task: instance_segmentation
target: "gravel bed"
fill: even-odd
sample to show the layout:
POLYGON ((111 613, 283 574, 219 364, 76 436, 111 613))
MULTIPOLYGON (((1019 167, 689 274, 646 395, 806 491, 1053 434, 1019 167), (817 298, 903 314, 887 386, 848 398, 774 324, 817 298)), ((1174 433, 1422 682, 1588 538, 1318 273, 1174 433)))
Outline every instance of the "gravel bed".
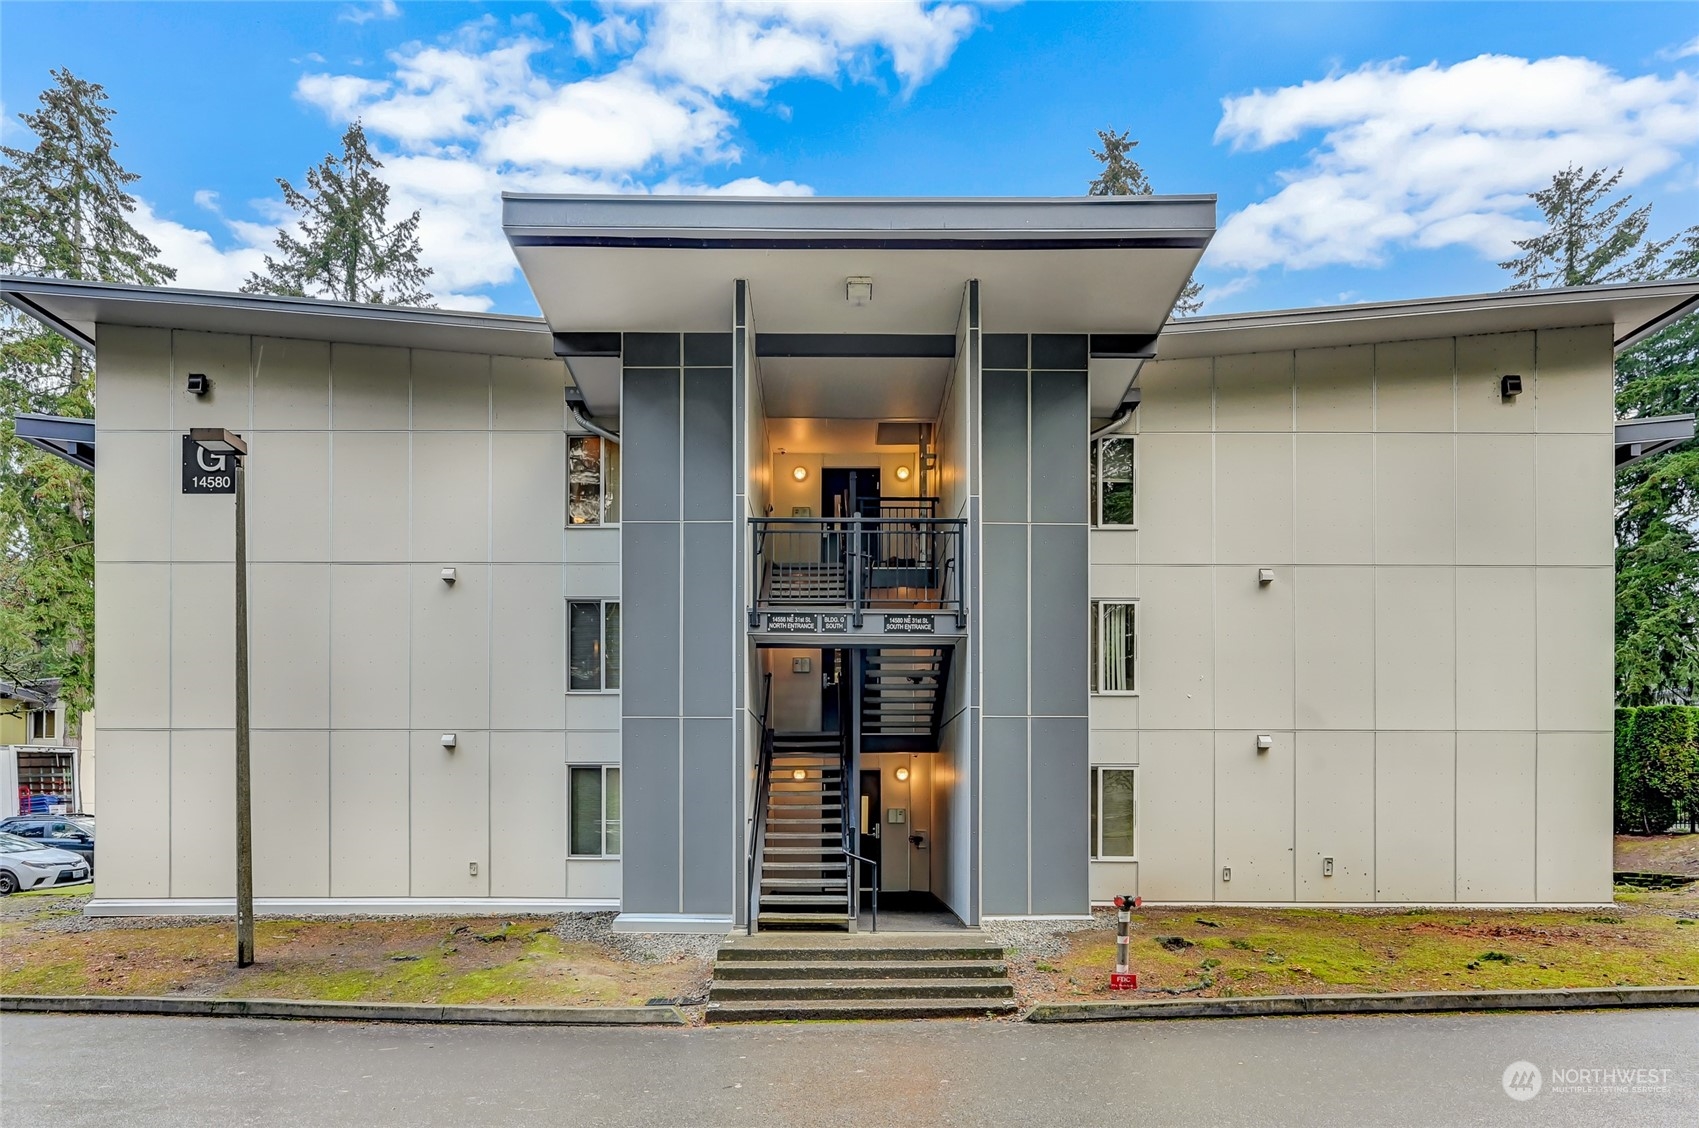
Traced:
POLYGON ((616 912, 567 913, 560 917, 554 931, 562 940, 592 943, 622 958, 639 962, 668 962, 680 959, 712 960, 726 934, 664 933, 645 934, 614 932, 612 926, 616 912))
POLYGON ((1032 920, 1014 919, 985 921, 982 926, 983 931, 1003 947, 1016 950, 1020 955, 1039 958, 1057 958, 1067 951, 1067 934, 1102 929, 1114 930, 1115 924, 1114 909, 1096 909, 1091 920, 1032 920))

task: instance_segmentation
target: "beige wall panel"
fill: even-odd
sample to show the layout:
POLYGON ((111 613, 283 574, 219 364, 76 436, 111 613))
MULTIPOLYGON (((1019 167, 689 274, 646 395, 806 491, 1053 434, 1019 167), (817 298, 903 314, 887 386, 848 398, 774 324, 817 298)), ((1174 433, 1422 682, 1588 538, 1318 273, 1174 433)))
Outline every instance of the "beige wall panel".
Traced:
POLYGON ((570 382, 564 361, 496 356, 492 358, 493 408, 492 427, 499 430, 538 430, 556 432, 564 430, 567 420, 564 403, 564 389, 570 382))
POLYGON ((489 430, 491 358, 481 355, 415 349, 412 353, 412 423, 414 430, 489 430))
POLYGON ((1450 564, 1454 562, 1456 525, 1454 436, 1447 434, 1382 434, 1376 437, 1376 562, 1383 564, 1450 564))
POLYGON ((617 860, 593 860, 575 859, 567 862, 567 896, 574 899, 619 902, 621 895, 621 863, 617 860))
POLYGON ((1327 564, 1371 564, 1375 558, 1375 436, 1368 434, 1300 434, 1296 436, 1296 477, 1294 515, 1294 559, 1300 563, 1327 564))
POLYGON ((607 563, 618 564, 620 560, 620 531, 617 526, 605 528, 573 528, 566 530, 564 539, 566 560, 572 563, 607 563))
POLYGON ((1612 899, 1613 859, 1613 816, 1612 811, 1613 761, 1612 738, 1609 733, 1541 733, 1537 739, 1538 758, 1536 839, 1537 899, 1543 902, 1609 903, 1612 899))
POLYGON ((331 567, 327 565, 257 564, 250 566, 250 628, 252 725, 257 728, 327 728, 330 723, 330 604, 331 567))
POLYGON ((1292 571, 1296 665, 1294 678, 1296 723, 1304 728, 1365 729, 1374 727, 1375 691, 1375 570, 1362 567, 1301 567, 1292 571))
POLYGON ((1093 757, 1100 751, 1117 755, 1136 755, 1136 740, 1139 723, 1139 697, 1135 695, 1092 695, 1089 705, 1089 723, 1092 731, 1091 746, 1093 757))
MULTIPOLYGON (((172 567, 171 590, 171 722, 174 728, 225 728, 234 726, 234 578, 232 565, 179 564, 172 567)), ((145 661, 159 661, 159 651, 146 656, 145 661)))
POLYGON ((331 395, 333 426, 339 430, 407 430, 410 416, 410 355, 407 349, 334 343, 331 356, 331 395))
POLYGON ((554 565, 504 565, 492 570, 493 592, 490 691, 490 727, 508 729, 562 729, 565 723, 565 602, 561 596, 561 569, 554 565))
POLYGON ((1542 568, 1537 570, 1537 727, 1541 730, 1604 732, 1613 728, 1614 628, 1614 574, 1611 568, 1580 569, 1542 568))
POLYGON ((1153 361, 1146 363, 1140 370, 1138 378, 1142 399, 1137 416, 1140 433, 1184 431, 1191 432, 1206 432, 1212 429, 1212 358, 1196 358, 1183 360, 1153 361))
POLYGON ((181 441, 176 432, 107 432, 103 426, 98 430, 99 474, 95 475, 96 559, 100 561, 168 561, 171 557, 173 494, 180 489, 181 441))
POLYGON ((1455 899, 1455 733, 1425 733, 1383 732, 1376 734, 1375 847, 1376 900, 1395 902, 1448 902, 1455 899))
POLYGON ((414 731, 410 738, 411 764, 411 895, 417 897, 485 897, 490 893, 489 820, 490 755, 487 732, 461 732, 455 750, 440 745, 440 731, 414 731), (470 872, 475 861, 477 874, 470 872))
POLYGON ((168 484, 172 510, 172 559, 176 562, 223 562, 227 568, 234 562, 234 494, 187 495, 180 493, 180 446, 176 465, 168 484))
POLYGON ((256 897, 325 897, 330 895, 330 787, 329 734, 324 731, 254 732, 251 757, 253 808, 254 892, 256 897))
POLYGON ((1450 432, 1454 429, 1453 386, 1455 343, 1453 337, 1379 344, 1375 346, 1376 388, 1376 429, 1382 432, 1450 432))
POLYGON ((1536 337, 1538 376, 1533 386, 1536 429, 1543 433, 1587 433, 1609 435, 1614 431, 1614 351, 1612 326, 1604 325, 1575 328, 1538 330, 1536 337))
POLYGON ((1455 721, 1455 582, 1453 569, 1383 568, 1376 570, 1376 724, 1381 729, 1452 729, 1455 721))
POLYGON ((169 897, 171 833, 170 816, 170 733, 114 730, 103 725, 99 734, 99 785, 102 797, 111 796, 98 810, 100 840, 98 878, 102 898, 169 897))
POLYGON ((445 584, 436 565, 415 565, 409 571, 411 590, 411 705, 412 728, 435 728, 440 732, 489 727, 489 566, 460 566, 456 584, 445 584))
POLYGON ((492 733, 490 765, 490 895, 500 897, 564 897, 566 893, 566 780, 563 737, 558 733, 492 733))
POLYGON ((1207 568, 1145 567, 1142 579, 1139 632, 1141 721, 1145 728, 1209 728, 1213 726, 1215 687, 1213 642, 1212 573, 1207 568))
POLYGON ((1115 897, 1126 894, 1138 896, 1138 862, 1091 862, 1089 867, 1088 894, 1091 903, 1112 903, 1115 897))
POLYGON ((327 342, 280 338, 255 337, 252 342, 254 362, 254 388, 253 425, 256 430, 323 430, 329 427, 330 346, 327 342))
POLYGON ((1534 398, 1526 393, 1535 385, 1529 374, 1535 372, 1535 334, 1530 331, 1458 337, 1457 342, 1457 415, 1459 432, 1532 432, 1534 428, 1534 398), (1525 393, 1507 400, 1501 396, 1501 377, 1506 374, 1522 375, 1525 393))
POLYGON ((1457 598, 1457 721, 1459 729, 1484 730, 1533 730, 1535 723, 1536 638, 1535 621, 1535 573, 1533 568, 1459 568, 1456 574, 1457 598))
POLYGON ((1256 747, 1257 731, 1215 733, 1215 841, 1214 862, 1215 898, 1220 901, 1288 901, 1294 898, 1294 753, 1292 732, 1272 732, 1273 748, 1259 752, 1256 747), (1223 870, 1230 870, 1230 880, 1223 880, 1223 870))
POLYGON ((1301 902, 1370 902, 1374 900, 1374 836, 1375 756, 1373 732, 1301 732, 1296 734, 1295 864, 1296 898, 1301 902), (1325 858, 1333 858, 1333 876, 1324 876, 1325 858))
MULTIPOLYGON (((617 728, 617 715, 615 731, 569 731, 566 735, 566 757, 568 762, 582 764, 619 764, 621 760, 621 736, 617 728)), ((583 703, 586 699, 581 697, 571 697, 568 703, 583 703)), ((613 695, 612 699, 617 713, 618 697, 613 695)))
POLYGON ((1212 875, 1214 844, 1214 759, 1212 732, 1148 732, 1141 733, 1141 761, 1138 782, 1138 847, 1141 858, 1139 895, 1150 900, 1205 902, 1214 899, 1215 880, 1212 875))
POLYGON ((1090 551, 1092 563, 1096 565, 1135 565, 1139 563, 1139 535, 1135 529, 1127 528, 1093 530, 1090 534, 1090 551))
POLYGON ((222 427, 241 432, 249 427, 251 418, 251 338, 246 335, 173 330, 173 372, 172 390, 174 405, 173 427, 180 432, 194 427, 222 427), (209 375, 213 387, 205 396, 196 396, 188 392, 186 378, 191 372, 209 375))
POLYGON ((170 793, 171 897, 233 897, 235 892, 234 731, 175 731, 171 737, 170 793))
POLYGON ((1208 563, 1212 558, 1213 437, 1206 434, 1146 434, 1139 438, 1139 490, 1140 550, 1144 563, 1208 563))
POLYGON ((246 469, 250 561, 326 561, 330 559, 330 435, 326 432, 273 432, 254 435, 250 441, 251 454, 246 469))
POLYGON ((1220 434, 1215 439, 1215 506, 1214 559, 1219 564, 1288 565, 1293 559, 1293 437, 1288 434, 1220 434))
POLYGON ((1089 571, 1089 589, 1092 597, 1102 599, 1137 599, 1139 570, 1138 565, 1106 565, 1093 563, 1089 571))
POLYGON ((1535 814, 1536 798, 1534 733, 1457 733, 1456 780, 1456 899, 1469 902, 1525 902, 1535 900, 1535 814))
POLYGON ((1457 564, 1526 565, 1535 559, 1534 437, 1530 435, 1459 434, 1456 453, 1457 493, 1457 564))
POLYGON ((564 434, 507 434, 495 440, 492 452, 493 558, 497 561, 530 562, 560 562, 563 558, 563 527, 565 523, 565 476, 566 442, 564 434))
POLYGON ((1367 345, 1297 350, 1295 356, 1297 414, 1296 425, 1299 431, 1335 431, 1366 432, 1374 429, 1374 347, 1367 345))
POLYGON ((331 725, 336 728, 402 728, 408 724, 410 693, 410 627, 411 605, 408 568, 403 565, 331 567, 330 657, 331 725))
POLYGON ((100 443, 115 431, 137 429, 171 430, 174 395, 171 334, 169 330, 104 324, 97 326, 97 344, 99 355, 99 387, 100 443))
POLYGON ((621 591, 621 573, 619 564, 567 564, 564 569, 564 584, 566 594, 571 597, 619 598, 621 591))
POLYGON ((449 564, 489 560, 490 517, 490 438, 488 432, 474 433, 415 433, 413 438, 412 527, 412 560, 449 564))
POLYGON ((566 697, 567 725, 569 729, 597 731, 618 731, 621 726, 621 699, 617 692, 607 693, 569 693, 566 697))
POLYGON ((1244 431, 1291 431, 1293 427, 1293 354, 1288 351, 1222 356, 1215 360, 1215 429, 1219 432, 1244 431))
POLYGON ((1612 565, 1614 561, 1614 439, 1609 435, 1542 435, 1536 438, 1536 506, 1538 563, 1552 565, 1612 565))
POLYGON ((330 855, 331 895, 338 897, 393 897, 409 895, 410 845, 409 769, 410 765, 408 733, 404 731, 332 732, 330 759, 330 855))
POLYGON ((1214 568, 1214 596, 1216 636, 1216 703, 1214 724, 1223 728, 1254 728, 1265 732, 1272 728, 1293 727, 1294 691, 1294 657, 1292 568, 1277 569, 1275 583, 1260 585, 1254 566, 1214 568))
POLYGON ((170 722, 170 649, 171 566, 163 564, 127 564, 101 563, 96 568, 95 605, 96 640, 95 661, 101 724, 106 729, 166 727, 170 722))
POLYGON ((406 433, 342 433, 334 435, 332 454, 331 530, 332 536, 331 559, 338 561, 398 562, 408 559, 409 492, 411 487, 410 440, 406 433))

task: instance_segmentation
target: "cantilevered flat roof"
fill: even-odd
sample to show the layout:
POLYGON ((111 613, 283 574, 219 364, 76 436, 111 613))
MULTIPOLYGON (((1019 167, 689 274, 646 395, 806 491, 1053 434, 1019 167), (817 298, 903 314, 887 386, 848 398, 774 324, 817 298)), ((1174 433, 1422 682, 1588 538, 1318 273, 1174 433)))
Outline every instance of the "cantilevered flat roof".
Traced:
POLYGON ((553 340, 547 325, 539 318, 259 295, 0 275, 0 299, 92 350, 98 324, 234 333, 535 358, 554 358, 553 340))
POLYGON ((982 323, 990 331, 1156 333, 1215 230, 1214 196, 1076 197, 1057 199, 867 199, 690 197, 504 194, 504 230, 550 324, 559 333, 723 330, 730 322, 735 280, 748 280, 759 331, 791 334, 953 334, 968 279, 980 280, 982 323), (872 301, 855 306, 846 299, 846 279, 872 278, 872 301))

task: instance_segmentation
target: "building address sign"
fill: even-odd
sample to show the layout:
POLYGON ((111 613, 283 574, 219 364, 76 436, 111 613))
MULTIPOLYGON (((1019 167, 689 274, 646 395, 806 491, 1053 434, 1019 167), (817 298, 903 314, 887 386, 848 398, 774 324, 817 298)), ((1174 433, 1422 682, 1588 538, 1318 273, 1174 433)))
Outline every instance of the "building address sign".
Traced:
POLYGON ((182 438, 182 469, 181 490, 183 494, 231 494, 236 491, 232 461, 230 455, 209 453, 187 433, 182 438))
MULTIPOLYGON (((774 634, 848 634, 855 630, 850 615, 845 613, 768 612, 766 616, 766 632, 774 634)), ((937 634, 935 617, 929 614, 891 614, 884 615, 882 630, 887 633, 910 634, 937 634)), ((870 622, 869 628, 874 634, 882 628, 877 622, 870 622)))

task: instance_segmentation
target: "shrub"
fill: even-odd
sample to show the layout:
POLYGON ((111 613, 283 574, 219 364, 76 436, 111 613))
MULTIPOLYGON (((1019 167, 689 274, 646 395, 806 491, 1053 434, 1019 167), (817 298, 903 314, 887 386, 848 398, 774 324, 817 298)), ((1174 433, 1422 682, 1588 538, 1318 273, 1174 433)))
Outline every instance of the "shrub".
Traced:
POLYGON ((1615 822, 1618 833, 1657 834, 1667 829, 1681 817, 1691 829, 1699 829, 1699 707, 1670 705, 1617 709, 1615 740, 1615 822))

